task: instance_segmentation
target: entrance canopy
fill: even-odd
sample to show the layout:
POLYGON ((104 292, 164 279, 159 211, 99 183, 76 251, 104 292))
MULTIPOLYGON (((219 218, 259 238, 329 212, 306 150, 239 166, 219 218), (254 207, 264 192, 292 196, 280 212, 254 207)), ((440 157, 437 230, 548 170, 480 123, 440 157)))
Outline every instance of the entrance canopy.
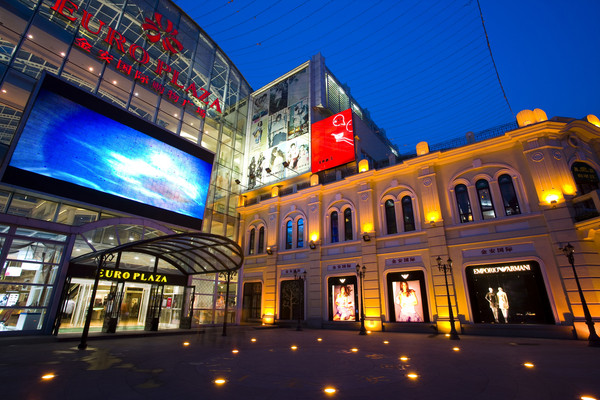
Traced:
POLYGON ((71 259, 71 263, 84 264, 91 263, 110 254, 116 254, 120 252, 133 252, 145 254, 156 257, 168 263, 186 275, 215 273, 239 270, 243 263, 243 253, 239 245, 226 237, 207 233, 196 232, 161 236, 128 243, 106 249, 91 252, 71 259))

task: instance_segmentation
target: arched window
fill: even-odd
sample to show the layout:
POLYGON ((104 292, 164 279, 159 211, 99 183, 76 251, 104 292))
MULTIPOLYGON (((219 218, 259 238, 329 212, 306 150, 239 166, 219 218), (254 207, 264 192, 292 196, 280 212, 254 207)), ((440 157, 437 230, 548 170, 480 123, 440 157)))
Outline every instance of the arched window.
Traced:
POLYGON ((352 221, 352 211, 349 207, 344 210, 344 240, 346 241, 353 240, 352 221))
POLYGON ((508 216, 521 214, 517 196, 516 194, 511 176, 507 174, 503 174, 498 178, 498 182, 504 206, 505 210, 505 214, 508 216))
POLYGON ((473 220, 471 207, 469 199, 467 187, 463 184, 458 184, 460 185, 456 185, 455 190, 456 199, 459 212, 460 223, 464 223, 469 222, 473 220))
POLYGON ((476 182, 476 188, 479 202, 481 209, 482 216, 483 220, 496 218, 495 212, 489 185, 488 181, 484 179, 481 179, 476 182))
POLYGON ((583 195, 596 190, 600 188, 598 176, 596 172, 592 167, 585 163, 581 162, 576 162, 571 166, 572 173, 577 189, 578 195, 583 195))
POLYGON ((394 201, 390 199, 386 201, 384 206, 385 210, 385 217, 387 234, 395 234, 398 232, 397 229, 396 217, 394 201))
POLYGON ((415 230, 415 224, 414 215, 411 197, 407 195, 402 198, 402 209, 403 215, 404 231, 406 232, 415 230))
POLYGON ((248 244, 248 254, 252 255, 253 253, 254 255, 255 239, 256 232, 255 228, 252 228, 250 232, 248 244))
POLYGON ((286 224, 286 232, 285 249, 290 249, 292 248, 293 234, 293 224, 291 220, 289 220, 286 224))
POLYGON ((264 253, 264 246, 265 232, 265 228, 266 227, 262 226, 259 228, 258 243, 258 249, 257 253, 262 254, 260 253, 264 253))
POLYGON ((339 242, 338 219, 338 213, 337 211, 333 211, 330 215, 330 219, 331 239, 331 243, 335 243, 339 242))
POLYGON ((304 222, 302 218, 300 218, 297 222, 297 232, 296 247, 301 249, 304 245, 304 222))

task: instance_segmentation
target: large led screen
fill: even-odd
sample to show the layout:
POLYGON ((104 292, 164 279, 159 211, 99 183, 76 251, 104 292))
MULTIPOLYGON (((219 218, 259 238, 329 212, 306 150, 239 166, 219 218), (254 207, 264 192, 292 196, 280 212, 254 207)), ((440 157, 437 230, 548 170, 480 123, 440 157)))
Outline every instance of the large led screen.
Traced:
POLYGON ((43 183, 43 188, 62 196, 114 207, 125 206, 117 209, 159 219, 162 210, 198 219, 203 218, 212 167, 213 155, 183 140, 71 86, 55 78, 46 77, 31 107, 29 116, 22 130, 3 180, 14 184, 40 189, 35 183, 43 183), (106 197, 96 196, 85 188, 103 194, 129 200, 136 203, 103 202, 106 197), (52 190, 52 182, 59 183, 56 190, 52 190), (66 182, 75 186, 61 185, 66 182))
POLYGON ((312 124, 311 133, 312 137, 311 142, 312 147, 311 168, 312 173, 316 173, 328 169, 336 167, 355 160, 355 148, 351 109, 348 109, 316 123, 312 124))

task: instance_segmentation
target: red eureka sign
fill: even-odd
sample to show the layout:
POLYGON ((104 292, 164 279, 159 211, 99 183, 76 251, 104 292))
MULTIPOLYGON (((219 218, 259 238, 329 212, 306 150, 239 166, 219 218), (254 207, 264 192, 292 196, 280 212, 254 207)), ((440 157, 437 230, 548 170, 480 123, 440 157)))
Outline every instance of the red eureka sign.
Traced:
POLYGON ((352 122, 352 113, 351 109, 347 109, 324 120, 314 123, 311 130, 312 134, 311 142, 312 160, 311 171, 314 173, 339 166, 352 161, 356 160, 355 151, 354 136, 352 122))
MULTIPOLYGON (((104 29, 106 22, 97 19, 98 29, 94 30, 90 28, 90 22, 95 16, 86 10, 79 10, 79 6, 71 0, 56 0, 52 10, 70 21, 75 22, 80 18, 79 23, 83 29, 92 35, 104 37, 103 41, 121 53, 130 57, 133 61, 144 65, 150 63, 150 56, 146 49, 134 43, 129 44, 123 35, 110 26, 104 29), (82 16, 76 16, 77 11, 82 16)), ((150 43, 156 43, 160 42, 164 51, 175 55, 183 50, 183 46, 177 38, 178 31, 174 28, 173 23, 165 18, 160 13, 155 13, 152 20, 146 17, 142 27, 150 43)), ((190 98, 207 105, 209 109, 214 108, 217 112, 222 113, 219 99, 210 92, 192 82, 186 86, 180 83, 180 72, 158 59, 154 72, 159 78, 163 76, 170 77, 169 84, 182 91, 190 98)), ((148 86, 161 95, 165 93, 171 101, 184 107, 188 104, 196 108, 195 112, 203 118, 206 116, 206 111, 191 100, 183 98, 179 104, 180 96, 177 91, 171 89, 166 90, 165 86, 158 81, 152 80, 138 70, 133 71, 133 64, 119 58, 115 67, 118 71, 148 86)), ((76 39, 74 43, 83 51, 90 53, 94 51, 93 46, 84 37, 76 39)), ((105 50, 97 50, 96 55, 100 60, 108 64, 114 61, 114 56, 105 50)))

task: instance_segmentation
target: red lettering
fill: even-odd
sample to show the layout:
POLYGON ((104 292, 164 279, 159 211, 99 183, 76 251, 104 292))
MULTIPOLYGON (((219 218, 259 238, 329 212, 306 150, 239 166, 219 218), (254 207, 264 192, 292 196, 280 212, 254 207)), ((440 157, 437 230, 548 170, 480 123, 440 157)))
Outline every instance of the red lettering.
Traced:
POLYGON ((173 70, 173 75, 171 81, 171 83, 175 86, 183 89, 184 87, 185 86, 181 85, 177 82, 179 74, 179 71, 175 70, 173 70))
POLYGON ((196 111, 202 118, 205 118, 206 114, 205 110, 199 107, 198 107, 196 111))
POLYGON ((85 10, 84 9, 82 19, 80 25, 91 34, 98 35, 105 24, 103 21, 99 20, 99 27, 97 31, 95 32, 91 30, 90 31, 89 25, 90 19, 93 18, 93 14, 90 13, 85 10))
POLYGON ((104 61, 108 64, 110 64, 110 63, 114 58, 109 52, 104 50, 100 50, 99 54, 99 58, 104 61))
POLYGON ((191 95, 194 97, 198 98, 198 97, 195 84, 192 82, 185 90, 186 94, 187 93, 189 97, 190 95, 189 91, 191 90, 192 91, 191 95))
POLYGON ((209 96, 210 92, 209 92, 205 89, 204 88, 200 88, 200 90, 204 92, 200 97, 198 97, 199 100, 208 105, 209 104, 207 100, 206 102, 205 99, 209 96))
POLYGON ((140 46, 136 44, 132 44, 129 48, 129 53, 132 58, 136 61, 142 64, 147 64, 149 61, 149 56, 146 50, 140 46), (136 58, 136 50, 138 50, 138 48, 141 52, 141 59, 136 58))
POLYGON ((218 98, 214 100, 209 107, 209 108, 213 108, 213 107, 220 113, 222 113, 220 106, 220 104, 218 98))
POLYGON ((111 27, 109 27, 109 30, 107 35, 104 41, 108 44, 112 46, 114 41, 116 45, 117 49, 123 53, 125 53, 124 45, 126 41, 126 39, 118 32, 111 27))
POLYGON ((134 80, 138 80, 143 83, 148 84, 149 82, 149 78, 145 75, 143 75, 140 71, 136 71, 135 75, 134 80))
POLYGON ((132 66, 125 63, 120 60, 119 60, 116 68, 118 69, 116 70, 120 70, 128 75, 130 75, 131 74, 132 66))
POLYGON ((171 72, 171 67, 163 62, 162 60, 158 60, 157 66, 155 72, 160 77, 163 71, 167 72, 171 72))
POLYGON ((51 9, 58 13, 62 15, 66 18, 71 21, 75 21, 76 17, 72 16, 74 13, 78 8, 78 6, 70 0, 57 0, 55 4, 51 9), (66 4, 67 2, 74 8, 69 8, 66 4), (69 15, 65 14, 64 10, 68 11, 69 15))

